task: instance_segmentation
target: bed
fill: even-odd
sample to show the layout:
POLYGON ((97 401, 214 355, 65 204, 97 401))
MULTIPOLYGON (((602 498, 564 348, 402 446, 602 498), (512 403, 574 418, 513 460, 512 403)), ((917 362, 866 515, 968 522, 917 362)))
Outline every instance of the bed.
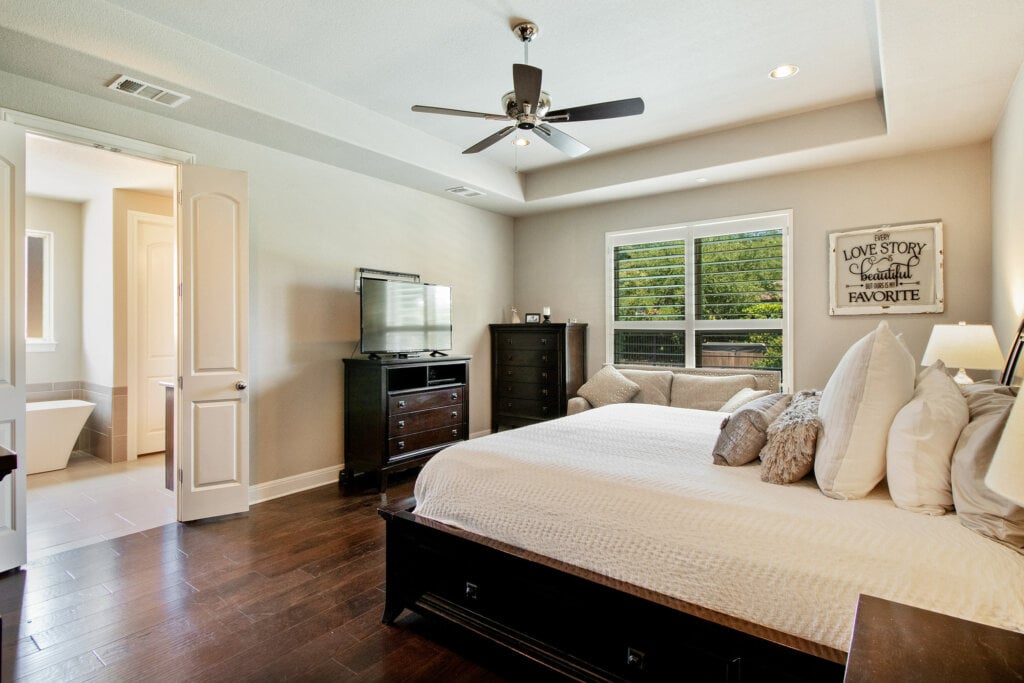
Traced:
POLYGON ((402 501, 381 511, 387 523, 387 597, 384 620, 391 623, 404 608, 440 617, 504 645, 571 677, 583 680, 658 679, 685 671, 699 678, 725 680, 841 680, 859 594, 867 594, 1000 627, 1024 632, 1024 557, 961 526, 955 515, 932 517, 896 509, 882 485, 862 501, 838 501, 822 495, 812 478, 785 487, 761 482, 758 464, 727 468, 711 464, 710 456, 723 417, 722 413, 629 403, 602 407, 581 414, 458 444, 435 456, 417 477, 414 501, 402 501))

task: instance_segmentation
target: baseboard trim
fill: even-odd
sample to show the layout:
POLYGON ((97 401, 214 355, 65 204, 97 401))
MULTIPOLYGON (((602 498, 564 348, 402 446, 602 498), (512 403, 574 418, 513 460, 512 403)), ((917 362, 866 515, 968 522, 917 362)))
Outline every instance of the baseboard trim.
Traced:
POLYGON ((248 493, 248 499, 250 505, 289 495, 328 484, 337 484, 340 465, 337 465, 250 486, 248 493))
POLYGON ((469 439, 473 439, 485 436, 491 433, 491 429, 482 430, 477 432, 471 433, 469 439))

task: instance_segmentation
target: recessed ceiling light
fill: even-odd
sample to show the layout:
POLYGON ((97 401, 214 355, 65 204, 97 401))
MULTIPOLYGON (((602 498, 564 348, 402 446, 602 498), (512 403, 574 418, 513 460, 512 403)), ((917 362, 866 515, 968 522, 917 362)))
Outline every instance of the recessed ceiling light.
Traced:
POLYGON ((517 137, 512 141, 514 145, 522 147, 527 146, 531 143, 529 140, 525 138, 517 137))
POLYGON ((798 66, 790 64, 782 64, 773 69, 769 74, 769 77, 773 79, 783 79, 788 78, 796 74, 799 70, 798 66))

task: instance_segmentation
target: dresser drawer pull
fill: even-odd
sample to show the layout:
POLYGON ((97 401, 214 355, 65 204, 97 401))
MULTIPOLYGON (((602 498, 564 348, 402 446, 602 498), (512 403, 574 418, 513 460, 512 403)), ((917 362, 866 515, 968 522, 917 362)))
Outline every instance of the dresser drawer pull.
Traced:
POLYGON ((459 430, 457 429, 452 429, 451 432, 452 436, 457 438, 459 434, 459 430))
POLYGON ((459 393, 457 392, 452 392, 450 395, 451 400, 458 400, 459 398, 459 393))
POLYGON ((513 371, 511 370, 507 370, 506 373, 507 376, 511 376, 513 375, 513 371))
POLYGON ((406 407, 406 401, 404 400, 399 400, 398 403, 398 407, 402 408, 405 407, 406 407))
POLYGON ((452 419, 458 419, 459 414, 458 411, 452 411, 451 414, 452 419))
POLYGON ((507 345, 511 345, 513 340, 512 339, 511 337, 507 337, 505 338, 505 342, 507 345))
POLYGON ((549 390, 546 388, 545 388, 541 390, 541 395, 544 396, 548 396, 549 394, 549 390))
POLYGON ((505 385, 505 388, 506 392, 511 392, 513 389, 514 388, 510 385, 505 385))
POLYGON ((507 402, 505 405, 505 406, 507 409, 511 409, 513 404, 511 402, 507 402))
POLYGON ((548 378, 548 374, 547 372, 543 372, 542 371, 541 376, 543 379, 547 379, 548 378))
POLYGON ((507 360, 511 362, 514 358, 514 354, 508 354, 507 356, 507 360))
POLYGON ((542 407, 542 413, 546 413, 549 412, 549 407, 545 405, 545 406, 542 407))
POLYGON ((397 423, 397 428, 402 430, 405 426, 405 421, 400 419, 397 423))
POLYGON ((403 441, 398 441, 397 444, 397 449, 400 450, 404 450, 405 448, 405 442, 403 441))
POLYGON ((548 360, 548 356, 544 355, 541 356, 541 361, 543 362, 547 362, 548 360))
POLYGON ((542 338, 541 337, 540 342, 542 345, 546 345, 548 340, 547 338, 542 338))

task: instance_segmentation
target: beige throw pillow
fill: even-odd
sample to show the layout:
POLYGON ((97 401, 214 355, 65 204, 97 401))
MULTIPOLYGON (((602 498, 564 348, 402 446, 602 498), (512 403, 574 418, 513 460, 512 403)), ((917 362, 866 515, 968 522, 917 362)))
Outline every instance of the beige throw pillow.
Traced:
POLYGON ((771 390, 756 390, 745 387, 735 394, 719 408, 719 412, 734 412, 747 403, 754 400, 771 394, 771 390))
POLYGON ((969 420, 968 404, 957 385, 948 374, 942 361, 938 361, 919 375, 913 397, 896 415, 889 430, 886 455, 887 478, 890 495, 897 507, 926 514, 941 515, 953 508, 950 474, 952 453, 962 430, 969 420))
POLYGON ((676 407, 717 411, 734 395, 742 388, 754 389, 757 381, 753 375, 745 374, 718 376, 709 376, 681 373, 674 373, 671 396, 671 406, 676 407))
POLYGON ((588 401, 592 406, 597 407, 617 403, 624 403, 629 401, 640 391, 640 386, 622 375, 616 368, 610 365, 606 365, 580 387, 577 393, 588 401))
POLYGON ((791 404, 767 429, 767 442, 760 454, 762 464, 760 473, 762 481, 778 484, 789 484, 800 480, 810 472, 813 465, 820 422, 818 411, 821 393, 813 391, 801 391, 794 396, 791 404))
POLYGON ((748 403, 722 421, 722 430, 713 449, 713 460, 715 464, 737 466, 746 464, 757 458, 767 439, 766 433, 770 425, 789 405, 793 396, 779 393, 762 397, 748 403))
POLYGON ((673 374, 670 370, 661 371, 647 370, 619 369, 623 376, 639 385, 640 390, 632 399, 632 403, 640 403, 665 406, 669 405, 673 374))
POLYGON ((814 471, 820 489, 827 496, 842 499, 864 498, 884 477, 886 472, 885 453, 889 430, 894 417, 913 395, 916 365, 913 357, 891 331, 883 320, 876 329, 852 345, 843 356, 822 392, 819 410, 823 430, 817 441, 814 471))
POLYGON ((988 488, 984 480, 1014 401, 1014 391, 1004 385, 973 385, 965 394, 970 413, 970 420, 961 433, 952 457, 952 494, 959 521, 966 527, 1006 545, 1024 555, 1024 508, 988 488))

